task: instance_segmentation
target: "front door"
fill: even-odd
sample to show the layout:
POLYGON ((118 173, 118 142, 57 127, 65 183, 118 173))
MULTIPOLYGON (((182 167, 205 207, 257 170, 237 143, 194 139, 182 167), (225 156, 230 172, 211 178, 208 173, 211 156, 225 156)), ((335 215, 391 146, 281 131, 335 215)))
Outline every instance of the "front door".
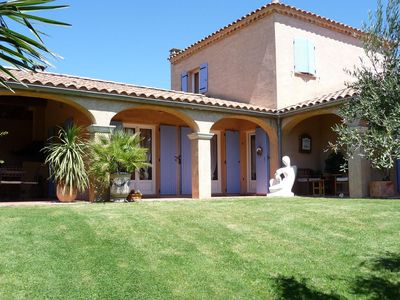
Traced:
POLYGON ((155 195, 155 176, 154 172, 156 168, 155 165, 155 161, 153 158, 155 154, 155 150, 154 127, 152 126, 142 125, 124 124, 125 131, 133 134, 140 131, 141 141, 141 147, 147 148, 147 154, 146 161, 152 165, 146 168, 141 168, 140 170, 136 170, 132 175, 131 181, 130 188, 135 190, 139 190, 145 195, 155 195))
POLYGON ((227 130, 225 134, 226 140, 226 172, 227 176, 226 180, 227 188, 227 193, 234 194, 240 194, 240 146, 239 131, 233 131, 227 130))
POLYGON ((177 195, 177 181, 178 179, 177 164, 179 161, 179 157, 177 153, 177 127, 169 125, 161 125, 160 128, 160 195, 177 195))

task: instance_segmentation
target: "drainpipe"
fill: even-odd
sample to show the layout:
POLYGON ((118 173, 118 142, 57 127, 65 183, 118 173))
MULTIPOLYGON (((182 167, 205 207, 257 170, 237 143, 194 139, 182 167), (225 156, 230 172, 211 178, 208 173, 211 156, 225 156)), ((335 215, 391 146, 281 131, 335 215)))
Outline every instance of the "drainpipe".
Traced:
POLYGON ((277 120, 277 128, 278 146, 278 157, 280 165, 282 166, 282 134, 282 130, 281 126, 282 124, 280 115, 278 115, 277 120))

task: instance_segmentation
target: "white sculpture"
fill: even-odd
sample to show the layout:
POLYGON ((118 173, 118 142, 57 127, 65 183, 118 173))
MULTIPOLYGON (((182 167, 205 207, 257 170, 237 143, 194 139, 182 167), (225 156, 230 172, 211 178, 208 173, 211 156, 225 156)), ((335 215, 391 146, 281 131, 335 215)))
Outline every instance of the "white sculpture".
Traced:
POLYGON ((282 197, 293 197, 294 193, 292 192, 292 188, 294 184, 297 171, 297 166, 290 166, 290 158, 287 156, 283 156, 282 160, 284 167, 278 169, 275 173, 275 178, 270 180, 270 186, 269 188, 270 192, 267 196, 273 197, 277 196, 282 197))

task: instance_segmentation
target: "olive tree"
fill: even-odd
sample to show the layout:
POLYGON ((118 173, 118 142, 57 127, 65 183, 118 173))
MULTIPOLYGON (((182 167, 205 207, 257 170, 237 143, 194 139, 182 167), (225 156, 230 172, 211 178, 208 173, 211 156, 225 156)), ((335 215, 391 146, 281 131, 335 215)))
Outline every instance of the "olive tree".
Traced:
POLYGON ((396 159, 400 158, 400 44, 400 0, 389 0, 385 8, 380 0, 379 0, 377 10, 370 14, 369 21, 363 25, 364 32, 363 41, 366 59, 361 61, 361 65, 350 72, 357 80, 347 85, 356 91, 356 95, 339 109, 339 113, 343 120, 341 124, 336 125, 333 129, 338 137, 335 143, 329 145, 336 151, 344 151, 347 159, 360 155, 370 161, 372 167, 382 171, 388 177, 390 169, 394 167, 396 159))

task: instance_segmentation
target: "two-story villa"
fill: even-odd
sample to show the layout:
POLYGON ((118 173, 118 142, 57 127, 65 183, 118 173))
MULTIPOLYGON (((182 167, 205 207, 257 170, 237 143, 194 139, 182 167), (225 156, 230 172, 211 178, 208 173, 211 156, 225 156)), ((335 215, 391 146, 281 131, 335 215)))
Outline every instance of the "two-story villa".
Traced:
MULTIPOLYGON (((109 132, 112 128, 121 127, 131 132, 140 132, 143 138, 143 146, 148 148, 148 160, 153 167, 132 174, 132 185, 148 196, 156 197, 173 196, 190 196, 196 198, 208 198, 212 195, 232 195, 267 194, 269 177, 280 165, 281 155, 288 155, 298 168, 312 172, 308 177, 324 173, 328 142, 336 139, 330 127, 341 121, 337 114, 337 105, 352 98, 353 92, 345 87, 345 82, 353 79, 344 70, 353 68, 364 54, 360 38, 363 33, 357 29, 272 0, 272 2, 248 14, 182 50, 172 48, 169 58, 171 65, 171 90, 166 90, 44 72, 32 73, 12 71, 27 87, 11 82, 16 93, 2 90, 0 100, 0 128, 11 133, 3 138, 0 157, 6 159, 8 168, 20 168, 32 180, 40 182, 39 186, 21 187, 28 197, 46 197, 52 193, 52 183, 46 183, 47 171, 43 165, 43 159, 38 150, 58 126, 72 122, 87 126, 93 134, 109 132)), ((370 172, 369 163, 357 158, 349 162, 349 184, 351 196, 366 196, 370 172)), ((321 193, 321 187, 313 183, 311 192, 321 193)), ((334 186, 329 192, 334 193, 334 186)))

